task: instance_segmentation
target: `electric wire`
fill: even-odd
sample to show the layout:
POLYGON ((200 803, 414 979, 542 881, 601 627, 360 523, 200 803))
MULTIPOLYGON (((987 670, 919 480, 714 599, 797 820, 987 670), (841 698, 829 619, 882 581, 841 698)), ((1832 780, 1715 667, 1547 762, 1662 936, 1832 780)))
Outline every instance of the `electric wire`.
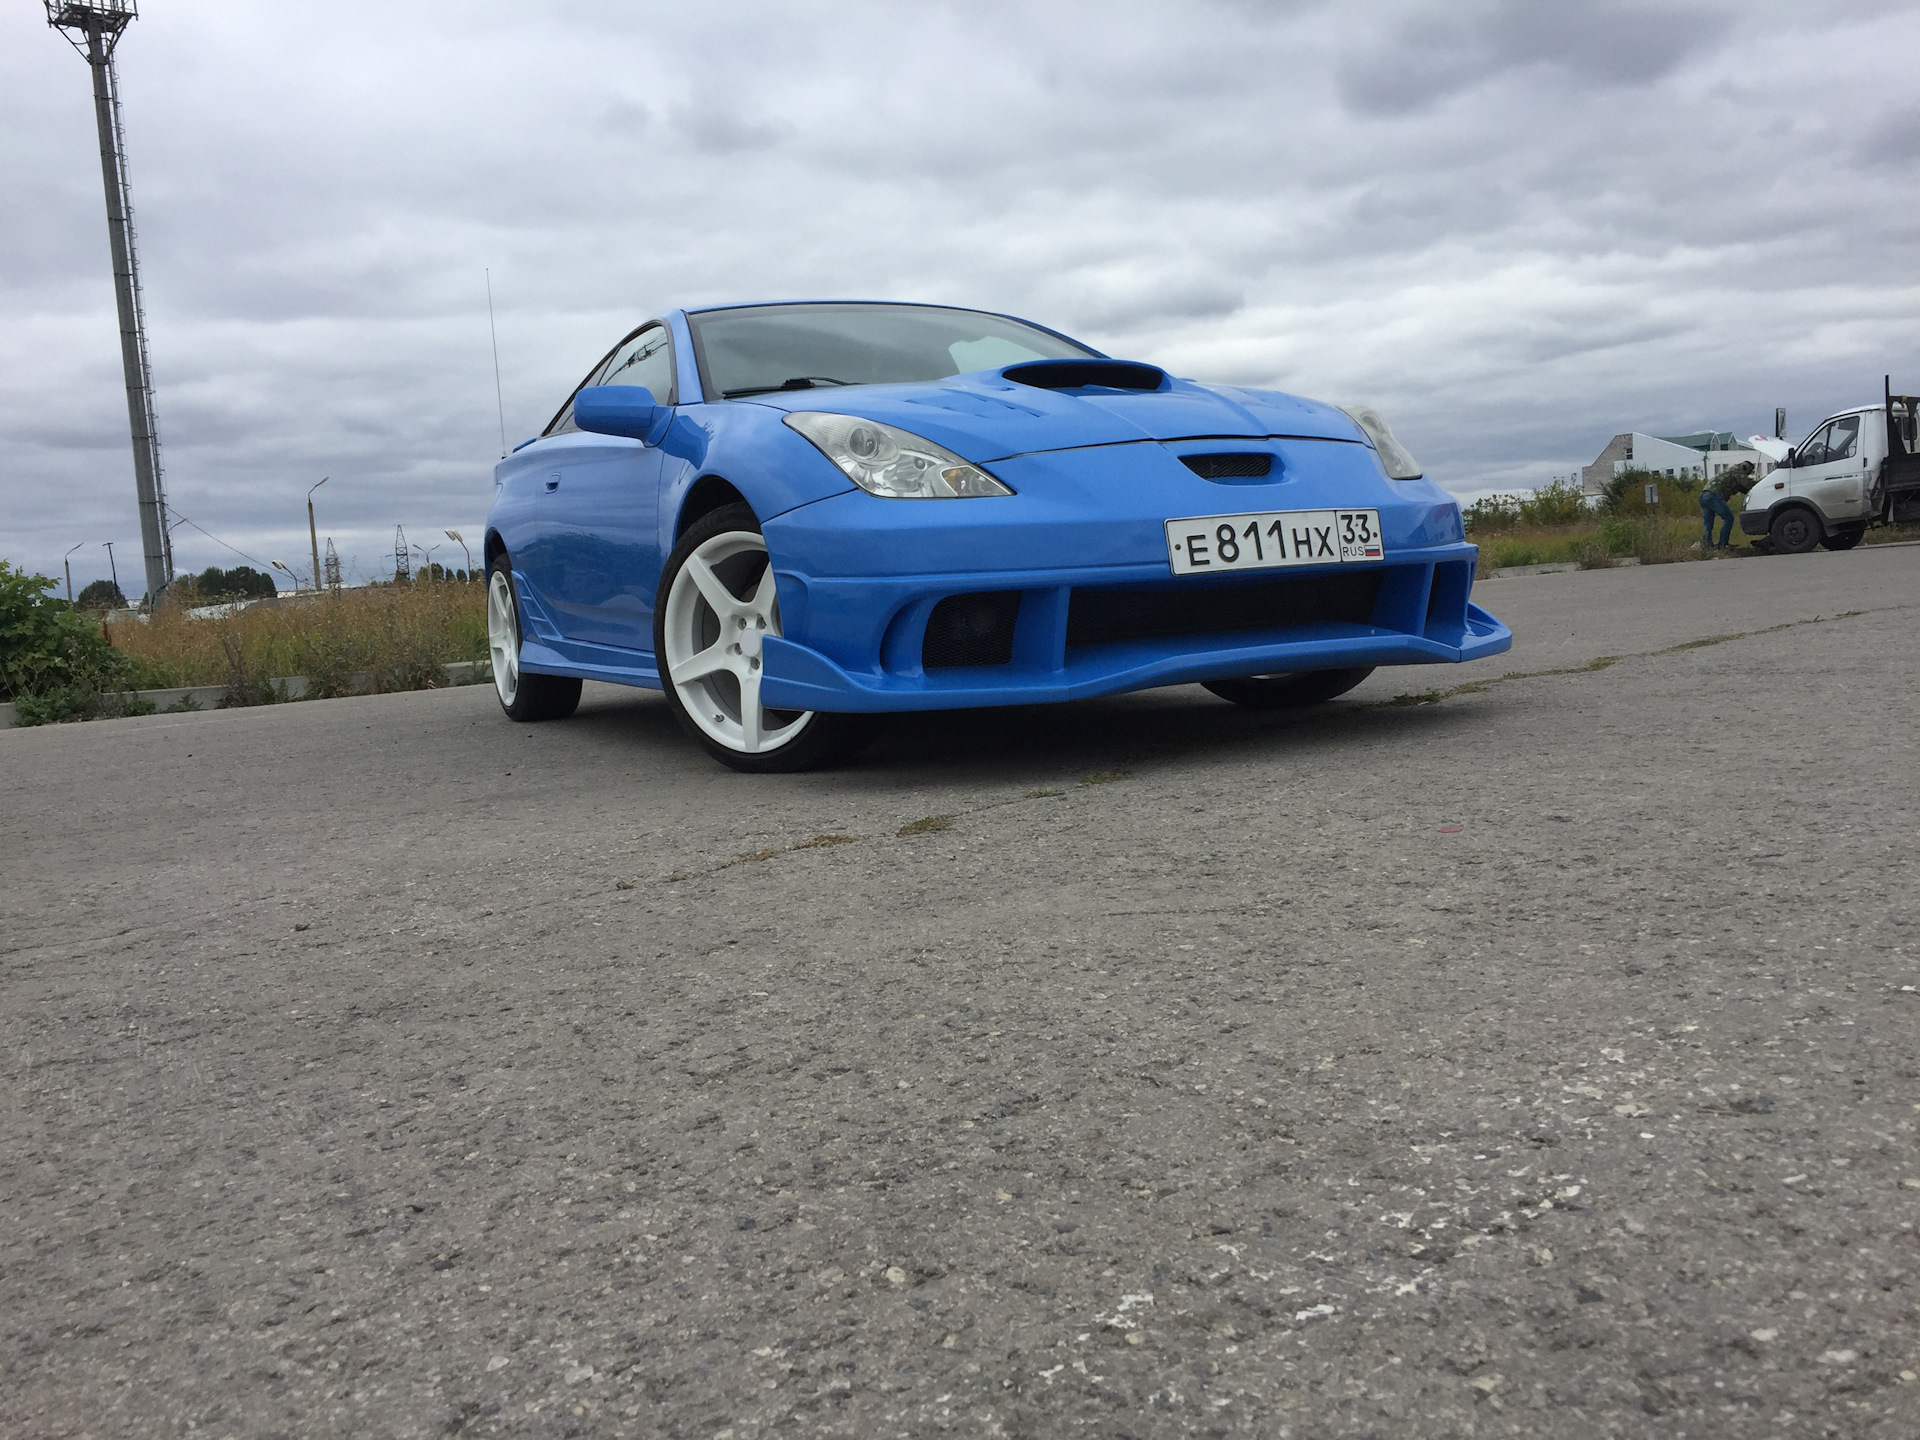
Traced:
POLYGON ((203 535, 260 567, 264 573, 271 574, 271 565, 244 551, 208 531, 184 515, 175 507, 169 506, 168 513, 175 523, 169 528, 176 528, 181 524, 189 525, 203 535))

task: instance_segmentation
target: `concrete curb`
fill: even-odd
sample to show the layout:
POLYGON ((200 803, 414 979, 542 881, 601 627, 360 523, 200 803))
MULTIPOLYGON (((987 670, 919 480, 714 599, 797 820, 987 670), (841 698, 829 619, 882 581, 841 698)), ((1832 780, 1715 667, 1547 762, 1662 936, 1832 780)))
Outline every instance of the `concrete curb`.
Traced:
MULTIPOLYGON (((225 705, 226 685, 165 688, 121 693, 152 703, 156 713, 181 713, 229 708, 225 705)), ((490 670, 481 662, 454 662, 441 666, 450 687, 481 683, 491 678, 490 670)), ((306 699, 311 682, 307 676, 275 677, 265 682, 275 694, 275 704, 306 699)), ((357 672, 350 677, 351 694, 356 695, 374 694, 374 678, 371 672, 357 672)), ((0 703, 0 730, 19 727, 15 703, 0 703)))
MULTIPOLYGON (((1532 575, 1570 573, 1577 572, 1585 568, 1577 562, 1556 562, 1532 565, 1503 567, 1486 572, 1478 577, 1482 579, 1505 578, 1532 575)), ((1616 568, 1638 566, 1642 563, 1636 556, 1613 560, 1610 565, 1592 568, 1616 568)))

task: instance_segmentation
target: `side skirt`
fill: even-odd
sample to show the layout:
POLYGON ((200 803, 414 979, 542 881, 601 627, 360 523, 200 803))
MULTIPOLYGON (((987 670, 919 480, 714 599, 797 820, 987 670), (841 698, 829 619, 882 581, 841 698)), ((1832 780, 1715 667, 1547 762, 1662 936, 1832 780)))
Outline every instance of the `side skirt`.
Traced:
POLYGON ((651 653, 565 640, 538 640, 523 636, 520 659, 522 672, 565 676, 654 690, 661 688, 655 657, 651 653))

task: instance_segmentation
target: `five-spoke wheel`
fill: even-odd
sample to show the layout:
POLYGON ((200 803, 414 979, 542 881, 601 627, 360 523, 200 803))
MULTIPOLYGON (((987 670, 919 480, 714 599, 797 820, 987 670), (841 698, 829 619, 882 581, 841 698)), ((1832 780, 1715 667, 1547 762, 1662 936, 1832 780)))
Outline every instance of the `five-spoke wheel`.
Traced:
POLYGON ((505 713, 515 721, 536 721, 567 718, 578 706, 582 682, 576 678, 522 672, 520 665, 519 607, 513 586, 510 559, 503 553, 490 562, 488 573, 487 612, 489 654, 496 692, 505 713))
POLYGON ((734 768, 751 771, 797 771, 843 757, 871 737, 875 724, 867 717, 768 708, 761 699, 764 641, 781 634, 776 578, 757 522, 748 506, 731 505, 699 519, 684 534, 664 569, 655 616, 656 654, 663 691, 680 721, 711 754, 734 768))

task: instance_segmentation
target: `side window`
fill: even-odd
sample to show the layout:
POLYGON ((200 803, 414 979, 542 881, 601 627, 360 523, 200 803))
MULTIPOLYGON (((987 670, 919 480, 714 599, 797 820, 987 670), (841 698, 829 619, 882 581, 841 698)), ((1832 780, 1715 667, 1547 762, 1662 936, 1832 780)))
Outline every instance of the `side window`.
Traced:
POLYGON ((1829 428, 1827 440, 1827 459, 1833 462, 1857 457, 1860 418, 1857 414, 1836 420, 1829 428))
POLYGON ((1832 429, 1830 424, 1812 433, 1797 450, 1795 456, 1796 467, 1806 467, 1824 464, 1827 459, 1827 438, 1832 429))
MULTIPOLYGON (((657 403, 675 404, 673 379, 674 371, 669 333, 664 326, 649 326, 625 340, 589 372, 574 392, 591 385, 610 384, 642 385, 651 390, 657 403)), ((573 394, 543 433, 543 438, 578 431, 573 416, 573 394)))
POLYGON ((606 368, 595 380, 595 384, 642 386, 649 390, 658 404, 674 404, 672 351, 668 331, 661 325, 644 330, 617 349, 606 368))

